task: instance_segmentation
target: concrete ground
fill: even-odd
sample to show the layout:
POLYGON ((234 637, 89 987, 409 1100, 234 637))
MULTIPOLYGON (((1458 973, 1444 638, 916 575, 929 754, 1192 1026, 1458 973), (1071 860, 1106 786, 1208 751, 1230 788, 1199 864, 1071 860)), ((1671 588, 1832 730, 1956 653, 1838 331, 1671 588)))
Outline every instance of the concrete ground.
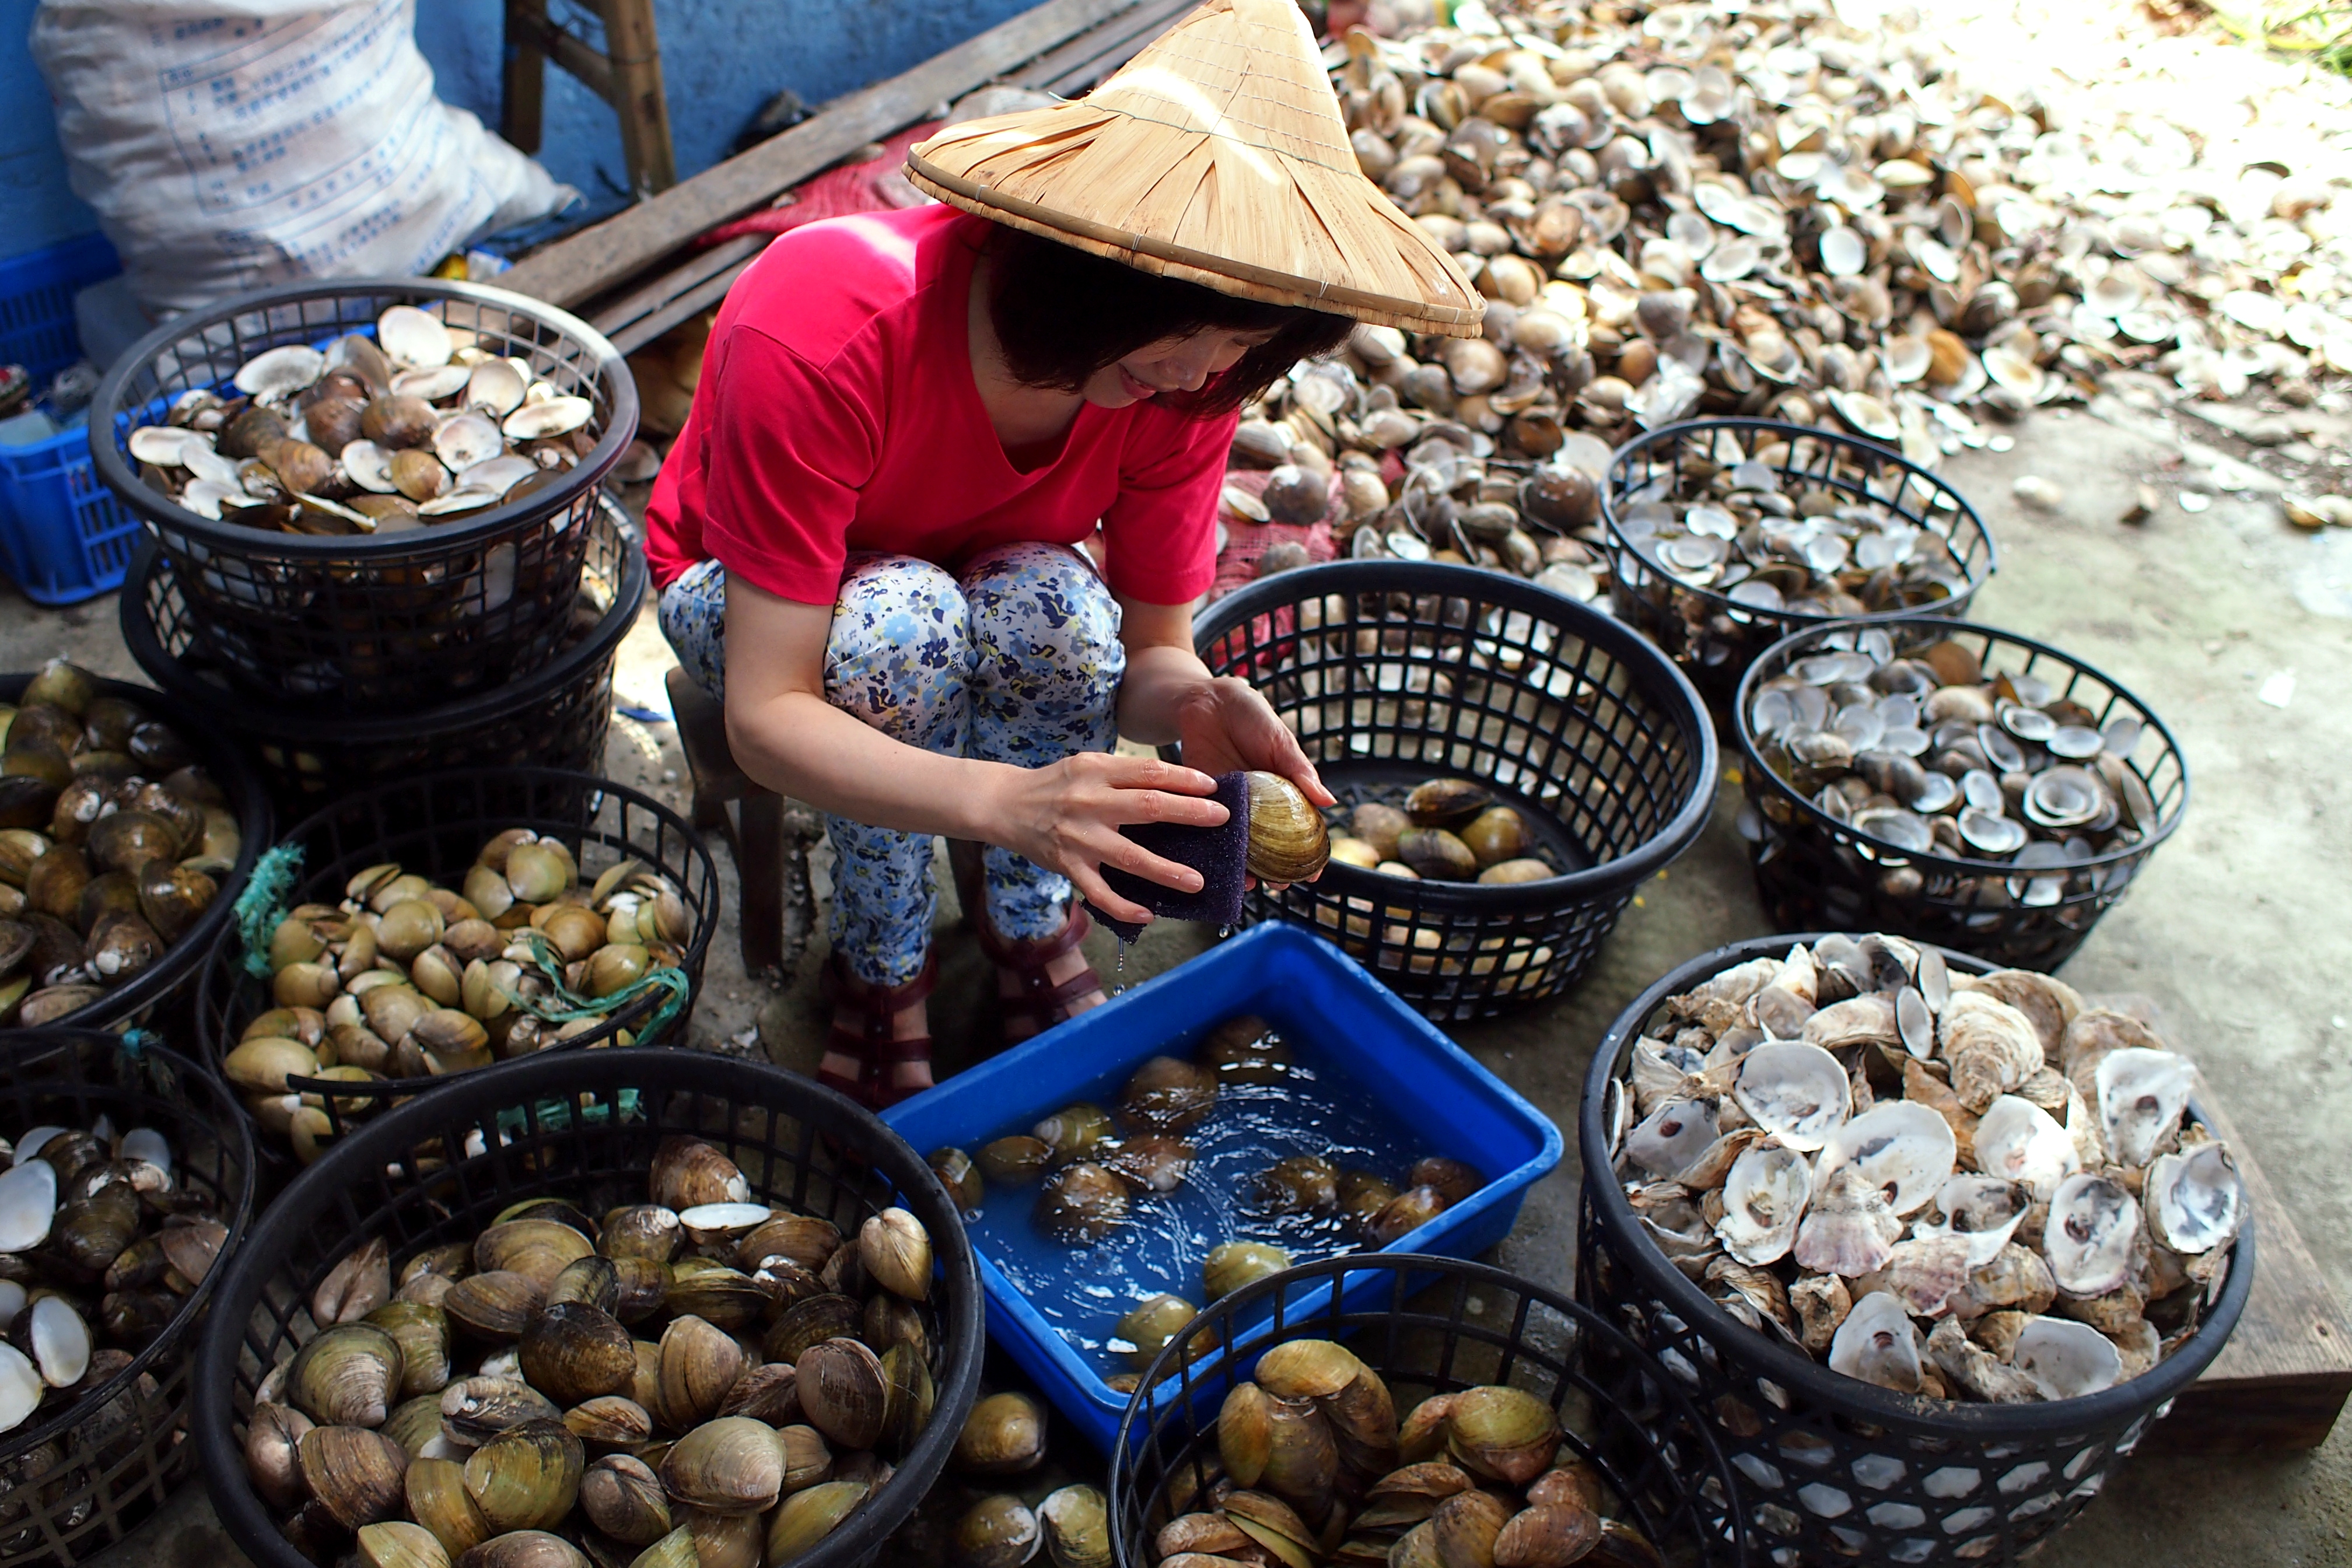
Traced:
MULTIPOLYGON (((2158 1005, 2171 1042, 2200 1060, 2340 1297, 2352 1296, 2352 1170, 2340 1163, 2341 1130, 2352 1114, 2352 530, 2307 535, 2289 529, 2261 474, 2120 398, 2093 412, 2049 412, 2016 430, 2014 449, 1958 454, 1946 471, 1987 512, 2002 549, 2001 572, 1978 599, 1979 618, 2074 650, 2133 688, 2171 723, 2189 756, 2196 793, 2183 826, 2062 973, 2086 994, 2133 994, 2158 1005), (2011 498, 2013 480, 2029 473, 2059 482, 2064 496, 2055 511, 2024 511, 2011 498), (2119 521, 2141 483, 2155 483, 2164 503, 2143 523, 2119 521)), ((2074 1568, 2209 1568, 2352 1563, 2352 1436, 2341 1431, 2316 1453, 2222 1458, 2136 1458, 2044 1558, 2074 1568)), ((1711 825, 1692 851, 1643 891, 1578 994, 1515 1018, 1459 1031, 1465 1047, 1570 1131, 1592 1045, 1617 1011, 1656 973, 1698 951, 1767 930, 1732 824, 1738 789, 1727 779, 1711 825)), ((805 1070, 817 1053, 814 952, 782 988, 743 973, 730 920, 712 951, 694 1034, 705 1047, 753 1049, 805 1070)), ((110 599, 54 613, 0 599, 0 669, 63 652, 101 671, 135 676, 116 636, 110 599)), ((941 901, 943 984, 933 1011, 945 1069, 995 1047, 988 974, 968 933, 954 929, 952 891, 941 901)), ((1570 1280, 1576 1160, 1534 1192, 1500 1261, 1556 1286, 1570 1280)), ((193 1489, 119 1552, 122 1568, 188 1568, 236 1560, 193 1489)), ((612 774, 683 805, 682 765, 668 722, 620 716, 607 754, 612 774)), ((618 680, 622 705, 659 715, 667 656, 647 614, 624 647, 618 680)), ((1116 970, 1105 938, 1097 966, 1121 985, 1194 956, 1209 941, 1198 927, 1155 928, 1116 970)))

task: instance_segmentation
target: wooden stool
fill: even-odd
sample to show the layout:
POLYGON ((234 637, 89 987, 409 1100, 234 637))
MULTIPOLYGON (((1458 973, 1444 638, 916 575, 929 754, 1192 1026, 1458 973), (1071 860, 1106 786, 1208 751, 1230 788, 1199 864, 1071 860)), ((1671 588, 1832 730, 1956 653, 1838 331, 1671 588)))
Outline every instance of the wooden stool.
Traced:
POLYGON ((727 837, 738 870, 740 939, 747 971, 773 970, 789 982, 814 919, 804 858, 815 825, 805 809, 789 812, 783 797, 750 779, 734 762, 727 739, 723 708, 679 668, 672 668, 665 682, 693 784, 690 820, 699 832, 719 828, 727 837), (795 890, 796 933, 788 958, 785 937, 785 893, 788 881, 795 890))
POLYGON ((521 152, 535 153, 541 145, 545 64, 551 62, 571 74, 615 110, 632 195, 641 199, 676 184, 677 174, 651 0, 589 0, 603 20, 607 49, 602 53, 549 20, 547 0, 504 0, 505 69, 500 135, 521 152))

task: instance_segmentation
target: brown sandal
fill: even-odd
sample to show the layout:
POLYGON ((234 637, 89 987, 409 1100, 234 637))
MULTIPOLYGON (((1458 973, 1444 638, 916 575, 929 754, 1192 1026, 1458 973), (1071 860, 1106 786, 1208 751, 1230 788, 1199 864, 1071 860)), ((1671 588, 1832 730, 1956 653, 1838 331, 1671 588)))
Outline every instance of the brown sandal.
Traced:
POLYGON ((929 1062, 932 1041, 928 1035, 904 1039, 894 1038, 896 1016, 924 1001, 937 985, 936 952, 927 954, 922 968, 913 979, 894 987, 866 984, 851 973, 837 952, 829 958, 826 972, 827 999, 862 1013, 862 1035, 835 1024, 827 1036, 826 1055, 851 1058, 861 1065, 857 1079, 820 1065, 815 1080, 877 1110, 923 1091, 919 1088, 898 1089, 895 1070, 901 1065, 929 1062))
POLYGON ((1085 910, 1074 904, 1062 931, 1045 939, 1013 941, 1002 937, 987 921, 983 910, 972 921, 982 948, 999 970, 1012 974, 1023 988, 1020 995, 998 998, 1004 1008, 1008 1044, 1030 1038, 1073 1016, 1069 1004, 1104 992, 1101 981, 1090 966, 1057 984, 1051 980, 1047 972, 1053 961, 1077 948, 1093 925, 1085 910), (1011 1026, 1024 1019, 1033 1025, 1029 1034, 1013 1037, 1011 1026))

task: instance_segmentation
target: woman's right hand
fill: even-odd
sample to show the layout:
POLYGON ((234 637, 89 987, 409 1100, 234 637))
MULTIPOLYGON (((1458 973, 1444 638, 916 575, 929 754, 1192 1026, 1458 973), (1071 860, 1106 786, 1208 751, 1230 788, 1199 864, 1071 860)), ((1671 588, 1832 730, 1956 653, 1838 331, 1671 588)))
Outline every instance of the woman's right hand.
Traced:
POLYGON ((1151 921, 1150 911, 1112 892, 1100 873, 1104 866, 1113 867, 1188 894, 1201 890, 1203 879, 1198 871, 1150 852, 1119 831, 1125 826, 1160 821, 1211 828, 1227 820, 1226 807, 1211 798, 1216 781, 1206 773, 1160 761, 1107 752, 1084 752, 1034 770, 1005 766, 994 790, 985 838, 1069 879, 1087 900, 1115 919, 1140 924, 1151 921))

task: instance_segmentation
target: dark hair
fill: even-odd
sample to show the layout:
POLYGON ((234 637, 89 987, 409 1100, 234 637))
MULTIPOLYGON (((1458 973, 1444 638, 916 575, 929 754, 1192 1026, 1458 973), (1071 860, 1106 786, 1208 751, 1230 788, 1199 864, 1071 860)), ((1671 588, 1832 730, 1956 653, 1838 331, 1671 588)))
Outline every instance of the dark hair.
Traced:
POLYGON ((1002 225, 987 241, 992 264, 991 321, 1013 376, 1029 385, 1077 393, 1094 374, 1145 345, 1205 330, 1253 332, 1273 329, 1276 334, 1195 393, 1164 394, 1157 399, 1199 418, 1223 415, 1254 399, 1300 360, 1333 353, 1345 342, 1353 322, 1336 314, 1236 298, 1189 282, 1170 279, 1002 225))

